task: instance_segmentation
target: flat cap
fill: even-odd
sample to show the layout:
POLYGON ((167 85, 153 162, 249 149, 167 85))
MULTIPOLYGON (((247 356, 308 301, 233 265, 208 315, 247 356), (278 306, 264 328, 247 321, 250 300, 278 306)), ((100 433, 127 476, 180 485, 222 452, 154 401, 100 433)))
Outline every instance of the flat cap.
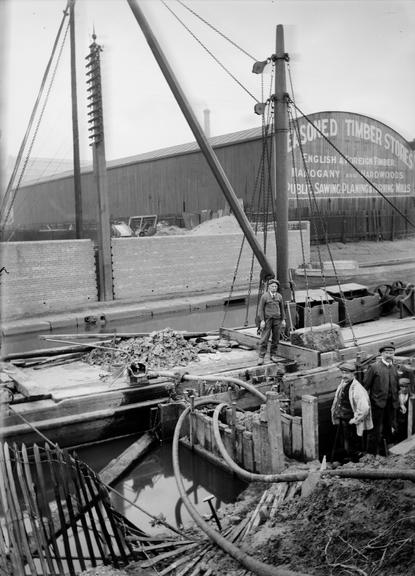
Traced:
POLYGON ((393 342, 388 343, 384 344, 379 348, 379 351, 380 353, 386 350, 391 350, 395 351, 395 346, 393 342))
POLYGON ((343 371, 355 372, 356 370, 356 366, 354 362, 350 361, 347 361, 340 364, 339 367, 340 370, 343 371))
POLYGON ((277 284, 279 286, 280 284, 278 280, 274 278, 268 281, 268 286, 270 286, 272 284, 277 284))
POLYGON ((410 380, 409 378, 401 377, 403 378, 399 378, 399 385, 401 386, 405 386, 403 385, 409 386, 410 382, 410 380))

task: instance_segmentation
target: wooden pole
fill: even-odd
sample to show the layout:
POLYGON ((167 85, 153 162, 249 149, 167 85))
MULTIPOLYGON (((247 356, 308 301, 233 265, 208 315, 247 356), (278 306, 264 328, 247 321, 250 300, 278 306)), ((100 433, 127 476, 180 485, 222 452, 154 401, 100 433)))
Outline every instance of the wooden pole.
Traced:
POLYGON ((71 69, 71 93, 72 115, 73 156, 74 180, 75 216, 75 223, 76 239, 82 238, 82 197, 81 186, 80 163, 79 135, 78 116, 77 84, 76 73, 76 55, 75 32, 75 0, 71 0, 69 8, 70 10, 70 47, 71 69))
POLYGON ((276 31, 275 77, 274 116, 275 129, 274 142, 274 173, 276 217, 276 243, 277 265, 277 277, 280 283, 280 289, 284 302, 291 299, 291 294, 288 273, 288 185, 287 156, 288 120, 285 63, 284 30, 282 25, 278 25, 276 31))

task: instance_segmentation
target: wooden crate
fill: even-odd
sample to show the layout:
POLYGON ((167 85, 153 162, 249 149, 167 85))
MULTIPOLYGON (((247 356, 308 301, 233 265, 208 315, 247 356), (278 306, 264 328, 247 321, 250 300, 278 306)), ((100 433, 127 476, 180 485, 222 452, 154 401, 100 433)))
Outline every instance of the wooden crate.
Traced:
POLYGON ((354 324, 371 320, 378 319, 380 315, 380 298, 378 294, 371 293, 366 286, 355 283, 348 283, 337 285, 329 286, 325 289, 339 304, 339 322, 344 325, 350 322, 354 324))

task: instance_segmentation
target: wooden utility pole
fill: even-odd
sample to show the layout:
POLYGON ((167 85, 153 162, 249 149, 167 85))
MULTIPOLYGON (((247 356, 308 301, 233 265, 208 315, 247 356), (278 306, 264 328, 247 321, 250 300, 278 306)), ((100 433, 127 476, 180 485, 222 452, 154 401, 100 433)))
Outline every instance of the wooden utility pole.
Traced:
POLYGON ((82 196, 81 185, 80 162, 79 139, 78 112, 76 69, 76 54, 75 31, 75 0, 71 0, 70 5, 70 45, 71 67, 71 91, 72 113, 73 154, 74 182, 75 212, 75 222, 76 238, 82 238, 82 196))
POLYGON ((282 25, 278 25, 276 31, 275 78, 274 113, 275 134, 274 139, 274 176, 275 190, 276 224, 277 277, 280 283, 280 289, 284 302, 291 300, 291 294, 288 273, 288 183, 287 160, 288 117, 285 67, 286 57, 284 46, 284 31, 282 25))
POLYGON ((98 278, 99 297, 100 301, 113 300, 112 260, 111 255, 111 231, 105 149, 101 82, 100 59, 100 53, 103 49, 95 42, 96 36, 94 32, 89 55, 87 56, 88 96, 89 103, 88 107, 90 137, 92 141, 94 174, 97 189, 98 205, 98 278))

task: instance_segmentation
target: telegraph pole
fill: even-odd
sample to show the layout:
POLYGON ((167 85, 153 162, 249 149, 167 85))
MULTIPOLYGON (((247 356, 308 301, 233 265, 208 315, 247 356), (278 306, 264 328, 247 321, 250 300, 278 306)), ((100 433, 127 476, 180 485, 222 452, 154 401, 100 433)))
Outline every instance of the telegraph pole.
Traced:
POLYGON ((76 69, 76 55, 75 32, 75 0, 71 0, 69 8, 70 12, 70 46, 71 68, 71 91, 72 113, 73 154, 74 182, 75 212, 75 222, 76 238, 82 238, 82 194, 81 185, 80 162, 79 139, 78 112, 76 69))
POLYGON ((100 56, 102 48, 95 42, 96 38, 95 32, 92 37, 94 42, 90 45, 90 53, 86 58, 88 91, 89 125, 89 137, 92 141, 94 176, 97 189, 98 206, 98 274, 99 301, 106 301, 113 300, 112 262, 111 255, 111 232, 106 162, 105 151, 101 81, 100 56))

